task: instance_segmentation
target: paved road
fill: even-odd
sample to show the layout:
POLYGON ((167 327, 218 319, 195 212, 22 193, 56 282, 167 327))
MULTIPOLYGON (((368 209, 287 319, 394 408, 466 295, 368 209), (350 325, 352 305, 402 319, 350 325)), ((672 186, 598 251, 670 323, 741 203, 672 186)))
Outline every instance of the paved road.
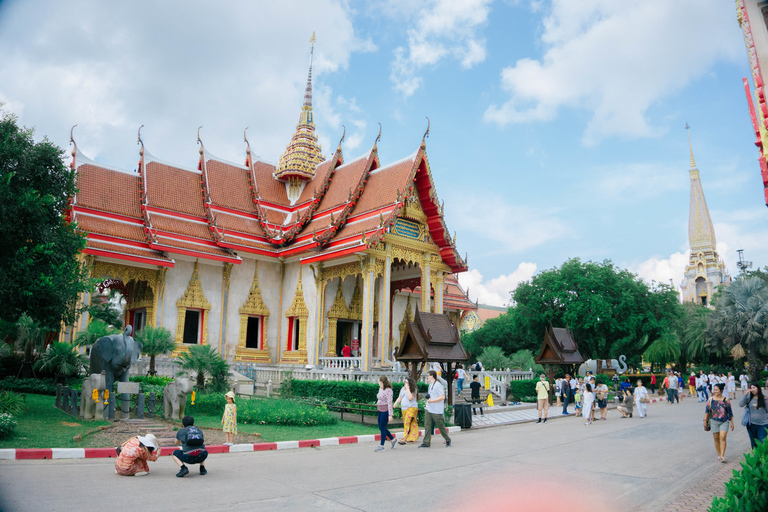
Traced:
MULTIPOLYGON (((194 472, 182 479, 175 479, 176 467, 167 456, 155 463, 149 476, 131 478, 114 475, 112 460, 0 461, 0 502, 4 511, 63 511, 106 507, 107 511, 200 510, 207 511, 260 510, 334 511, 453 510, 599 511, 631 510, 654 511, 719 468, 710 435, 701 429, 702 406, 692 399, 679 405, 651 404, 649 418, 620 419, 615 411, 609 412, 609 420, 586 427, 579 418, 559 418, 542 425, 531 423, 456 433, 453 448, 445 448, 439 435, 427 451, 411 445, 374 454, 375 445, 365 444, 271 452, 212 455, 208 464, 209 474, 203 478, 194 472)), ((729 458, 748 449, 747 434, 737 421, 737 430, 729 435, 729 458)))

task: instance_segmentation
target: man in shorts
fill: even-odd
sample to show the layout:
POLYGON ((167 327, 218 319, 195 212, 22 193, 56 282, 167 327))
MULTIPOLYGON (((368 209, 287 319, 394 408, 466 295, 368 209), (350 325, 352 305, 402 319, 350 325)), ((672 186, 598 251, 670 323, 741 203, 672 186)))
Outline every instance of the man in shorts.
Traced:
POLYGON ((190 416, 185 416, 182 420, 183 428, 179 429, 176 435, 176 444, 181 446, 180 450, 175 450, 172 455, 173 460, 181 468, 176 477, 185 477, 190 472, 185 464, 199 464, 199 471, 200 475, 206 475, 207 471, 204 464, 208 454, 203 443, 203 435, 201 430, 194 426, 194 418, 190 416))

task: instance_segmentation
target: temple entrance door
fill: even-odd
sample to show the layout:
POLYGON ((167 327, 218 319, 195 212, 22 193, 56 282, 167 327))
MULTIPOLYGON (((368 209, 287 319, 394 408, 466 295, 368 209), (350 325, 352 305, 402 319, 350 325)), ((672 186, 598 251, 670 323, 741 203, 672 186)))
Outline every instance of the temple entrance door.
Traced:
POLYGON ((352 331, 354 322, 343 320, 338 320, 337 324, 336 347, 336 353, 338 357, 342 357, 342 348, 345 346, 351 346, 352 336, 352 331))

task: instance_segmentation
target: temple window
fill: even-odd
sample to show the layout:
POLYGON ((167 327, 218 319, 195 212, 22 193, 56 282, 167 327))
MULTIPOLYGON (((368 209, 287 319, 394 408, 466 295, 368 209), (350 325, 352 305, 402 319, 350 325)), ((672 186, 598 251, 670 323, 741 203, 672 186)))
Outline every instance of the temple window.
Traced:
POLYGON ((200 310, 186 309, 185 314, 183 336, 183 344, 198 344, 200 341, 200 329, 201 319, 203 312, 200 310))
POLYGON ((262 316, 249 316, 247 319, 245 347, 255 349, 261 349, 262 332, 261 334, 262 316))

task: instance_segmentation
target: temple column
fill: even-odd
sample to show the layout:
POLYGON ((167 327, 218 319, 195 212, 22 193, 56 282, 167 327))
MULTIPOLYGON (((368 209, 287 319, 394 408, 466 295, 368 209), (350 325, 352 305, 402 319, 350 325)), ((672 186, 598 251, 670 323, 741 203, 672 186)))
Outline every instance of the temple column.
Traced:
POLYGON ((230 285, 230 280, 233 264, 224 262, 222 277, 223 278, 222 285, 221 315, 220 322, 220 336, 219 349, 218 351, 220 356, 226 358, 227 352, 226 348, 227 330, 227 320, 229 291, 230 285))
POLYGON ((317 290, 316 315, 316 338, 314 350, 314 362, 315 366, 319 366, 319 360, 324 338, 325 304, 325 292, 326 282, 324 278, 323 265, 321 261, 317 266, 317 270, 315 273, 315 268, 311 266, 315 278, 315 282, 317 290))
POLYGON ((380 288, 379 309, 379 324, 378 328, 379 340, 379 356, 383 365, 384 362, 390 360, 391 354, 389 349, 390 331, 390 299, 391 277, 391 256, 388 254, 385 258, 380 288))
POLYGON ((430 305, 431 286, 430 279, 431 270, 430 267, 430 253, 424 253, 422 258, 421 273, 421 284, 420 282, 421 292, 420 311, 427 313, 431 312, 430 305))
POLYGON ((375 258, 367 258, 363 264, 363 311, 361 345, 362 371, 370 371, 372 357, 373 317, 374 317, 375 285, 376 274, 375 269, 375 258))
POLYGON ((441 271, 437 271, 435 275, 434 284, 435 291, 435 295, 434 312, 438 314, 443 314, 443 298, 444 278, 445 274, 441 271))

